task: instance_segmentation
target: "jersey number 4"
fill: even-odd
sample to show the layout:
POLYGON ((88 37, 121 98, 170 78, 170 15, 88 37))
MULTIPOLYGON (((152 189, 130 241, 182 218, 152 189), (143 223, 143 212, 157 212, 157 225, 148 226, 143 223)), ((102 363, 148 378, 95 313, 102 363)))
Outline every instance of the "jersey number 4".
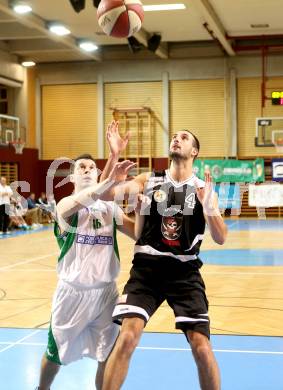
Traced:
POLYGON ((195 195, 196 194, 192 193, 190 194, 185 198, 185 202, 187 203, 188 208, 189 208, 193 209, 195 206, 196 201, 195 200, 195 195))

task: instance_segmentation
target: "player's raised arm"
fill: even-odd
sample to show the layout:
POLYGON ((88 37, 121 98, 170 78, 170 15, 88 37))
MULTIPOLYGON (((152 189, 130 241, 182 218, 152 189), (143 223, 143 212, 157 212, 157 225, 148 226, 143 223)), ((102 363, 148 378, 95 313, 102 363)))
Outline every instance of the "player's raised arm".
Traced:
POLYGON ((129 132, 127 132, 124 138, 120 136, 119 129, 119 125, 117 121, 112 121, 107 127, 106 136, 107 142, 109 146, 110 152, 107 162, 102 173, 100 177, 100 182, 106 179, 112 170, 116 162, 118 162, 120 156, 127 146, 129 138, 129 132))
MULTIPOLYGON (((120 180, 122 180, 135 165, 136 164, 126 159, 124 162, 114 164, 114 167, 110 173, 108 178, 103 181, 104 182, 97 183, 82 189, 74 194, 63 199, 58 203, 57 208, 57 214, 59 221, 59 225, 62 220, 68 223, 70 219, 70 217, 80 210, 91 205, 94 201, 98 199, 107 200, 113 200, 113 191, 111 191, 113 187, 119 184, 120 180)), ((89 176, 82 176, 77 174, 80 180, 89 179, 89 176)), ((74 175, 76 177, 76 170, 74 175)), ((78 181, 78 178, 74 179, 78 181)))
POLYGON ((142 194, 138 194, 136 197, 135 206, 134 204, 135 217, 134 219, 130 218, 126 215, 124 213, 123 218, 123 223, 122 225, 118 225, 118 230, 135 240, 139 239, 143 228, 144 222, 144 214, 143 212, 146 207, 150 204, 150 198, 142 194))
POLYGON ((226 239, 228 230, 226 225, 221 215, 218 207, 218 203, 217 196, 213 189, 212 181, 210 173, 206 172, 205 175, 205 186, 202 188, 198 188, 196 184, 197 196, 203 207, 203 211, 205 219, 207 223, 212 237, 215 242, 221 245, 223 245, 226 239))

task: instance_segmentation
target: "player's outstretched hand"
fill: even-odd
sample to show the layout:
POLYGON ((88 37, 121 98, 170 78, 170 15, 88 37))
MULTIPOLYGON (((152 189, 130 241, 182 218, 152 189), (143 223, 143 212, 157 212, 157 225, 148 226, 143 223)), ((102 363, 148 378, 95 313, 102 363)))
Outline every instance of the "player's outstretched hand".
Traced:
POLYGON ((120 153, 124 151, 128 143, 129 139, 129 132, 127 132, 125 136, 123 137, 122 138, 119 132, 119 125, 118 121, 113 121, 109 124, 108 124, 106 132, 106 136, 109 147, 112 154, 116 156, 120 155, 120 153))
POLYGON ((136 201, 135 213, 140 214, 142 210, 143 210, 148 206, 151 204, 151 199, 147 196, 143 194, 139 193, 137 196, 136 201))
POLYGON ((206 215, 210 216, 214 216, 219 215, 219 211, 216 202, 215 191, 214 193, 212 178, 210 172, 205 172, 205 186, 201 188, 199 188, 197 182, 195 182, 196 192, 198 198, 203 207, 203 210, 206 215))
POLYGON ((128 174, 130 170, 137 166, 137 164, 129 160, 124 160, 124 161, 116 163, 113 168, 109 175, 109 180, 114 183, 112 184, 119 183, 125 181, 126 181, 128 174))

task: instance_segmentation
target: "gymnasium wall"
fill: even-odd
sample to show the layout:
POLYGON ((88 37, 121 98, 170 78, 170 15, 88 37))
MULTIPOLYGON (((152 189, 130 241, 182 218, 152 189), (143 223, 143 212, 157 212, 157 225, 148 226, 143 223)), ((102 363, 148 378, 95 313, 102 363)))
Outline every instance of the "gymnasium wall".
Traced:
MULTIPOLYGON (((163 119, 162 105, 164 100, 164 91, 162 92, 162 78, 165 72, 169 79, 169 119, 170 129, 169 136, 179 128, 184 127, 193 127, 200 139, 202 145, 201 156, 212 157, 218 157, 229 156, 229 146, 232 123, 229 114, 230 98, 227 89, 229 71, 234 70, 237 78, 238 148, 238 157, 260 156, 264 154, 269 155, 273 153, 273 149, 254 148, 255 122, 254 115, 260 116, 260 108, 261 100, 260 91, 261 57, 238 57, 226 59, 219 58, 203 59, 157 61, 120 61, 97 63, 39 65, 38 70, 38 81, 40 85, 59 84, 73 84, 90 82, 96 84, 100 76, 104 84, 104 127, 111 118, 110 106, 126 107, 151 104, 161 120, 163 119)), ((155 156, 166 156, 166 151, 163 135, 165 130, 158 124, 155 139, 155 156)), ((283 75, 282 65, 283 57, 269 57, 268 75, 283 75)), ((104 156, 107 156, 107 149, 104 145, 104 156)))
POLYGON ((224 114, 224 79, 211 79, 209 80, 193 80, 171 81, 170 84, 170 139, 174 133, 180 129, 187 129, 192 131, 198 137, 201 147, 199 157, 222 157, 226 154, 228 137, 225 131, 224 114))
MULTIPOLYGON (((163 132, 166 131, 162 125, 162 103, 163 97, 162 86, 161 82, 152 82, 138 82, 116 83, 106 83, 104 87, 105 100, 104 123, 104 128, 113 120, 112 111, 109 107, 125 108, 146 106, 151 108, 154 113, 153 128, 152 127, 153 154, 155 157, 164 155, 163 148, 163 132)), ((105 143, 105 156, 108 156, 108 147, 105 143)), ((131 128, 129 128, 130 132, 131 128)))
POLYGON ((24 82, 25 75, 25 71, 23 67, 18 63, 18 61, 17 57, 6 52, 0 49, 0 77, 6 78, 10 80, 13 80, 19 82, 24 82))
POLYGON ((42 140, 43 150, 42 159, 49 160, 61 157, 75 158, 77 155, 88 152, 97 158, 97 89, 96 84, 75 84, 71 85, 51 85, 42 87, 42 140))
MULTIPOLYGON (((18 65, 0 55, 1 73, 17 78, 23 82, 23 87, 15 92, 15 103, 14 114, 20 116, 22 125, 26 126, 28 135, 27 146, 40 148, 44 144, 42 158, 53 158, 62 155, 61 151, 76 154, 80 150, 85 149, 85 136, 77 137, 77 118, 67 122, 62 110, 53 105, 54 113, 50 108, 51 102, 41 100, 41 91, 49 86, 56 89, 68 84, 72 88, 77 84, 82 86, 86 84, 91 85, 93 89, 97 88, 99 77, 104 84, 104 124, 111 117, 108 103, 117 102, 117 94, 121 93, 121 102, 133 105, 151 102, 159 118, 163 119, 164 111, 161 106, 164 102, 164 92, 161 87, 163 75, 167 74, 169 81, 169 119, 170 135, 178 128, 192 126, 196 129, 202 143, 201 155, 209 157, 227 156, 229 136, 231 132, 231 122, 225 111, 229 105, 229 94, 225 93, 225 86, 230 69, 234 71, 237 77, 238 149, 238 157, 259 156, 263 154, 269 155, 273 154, 273 148, 254 148, 255 116, 260 116, 260 91, 261 57, 213 58, 177 60, 117 61, 107 61, 102 64, 94 62, 60 64, 43 64, 27 72, 18 65), (49 106, 47 117, 42 109, 45 102, 49 106), (209 136, 213 142, 205 142, 209 136), (65 130, 63 141, 60 137, 65 130), (217 137, 217 144, 213 136, 217 137)), ((269 79, 283 75, 282 56, 269 57, 267 70, 269 79)), ((156 131, 155 156, 166 156, 166 143, 162 138, 164 132, 159 125, 156 131)), ((98 136, 97 101, 93 91, 89 97, 94 100, 91 106, 92 116, 91 120, 93 139, 98 136)), ((69 94, 71 101, 68 105, 70 119, 76 110, 83 101, 79 98, 75 104, 75 99, 69 94)), ((101 148, 96 139, 95 144, 90 144, 91 151, 97 158, 99 149, 107 155, 105 148, 101 148)), ((267 101, 266 115, 274 109, 267 101)), ((282 111, 281 107, 276 107, 277 111, 282 111)), ((88 99, 84 94, 82 99, 88 99)), ((79 108, 84 110, 85 105, 79 108)))
MULTIPOLYGON (((9 163, 13 163, 17 165, 17 170, 18 176, 16 179, 19 181, 27 181, 30 185, 30 191, 38 194, 42 190, 39 185, 41 173, 39 167, 38 150, 34 149, 26 148, 24 149, 23 154, 15 154, 14 147, 2 147, 0 150, 1 162, 9 163)), ((29 192, 21 194, 25 197, 29 196, 29 192)))
POLYGON ((26 127, 27 123, 27 114, 28 110, 27 99, 27 83, 26 70, 18 62, 17 57, 0 50, 0 70, 1 84, 11 86, 12 85, 16 85, 19 87, 13 87, 13 91, 14 92, 10 91, 10 95, 12 110, 11 115, 14 115, 20 117, 22 125, 26 127))
MULTIPOLYGON (((272 105, 270 100, 266 100, 265 107, 261 108, 261 78, 257 77, 253 78, 250 77, 238 79, 237 85, 238 97, 237 96, 238 104, 238 153, 239 157, 266 156, 274 156, 274 147, 256 147, 254 142, 255 134, 255 118, 260 117, 283 117, 283 107, 272 105)), ((268 90, 266 92, 266 96, 270 95, 271 90, 281 90, 283 86, 283 77, 269 77, 267 83, 268 90)))

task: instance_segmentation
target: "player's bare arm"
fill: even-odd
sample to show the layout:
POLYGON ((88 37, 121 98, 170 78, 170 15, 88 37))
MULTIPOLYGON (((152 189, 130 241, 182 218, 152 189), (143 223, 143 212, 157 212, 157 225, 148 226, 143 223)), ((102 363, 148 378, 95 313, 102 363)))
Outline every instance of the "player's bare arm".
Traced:
POLYGON ((206 172, 205 175, 205 186, 202 188, 198 188, 196 185, 196 190, 199 201, 202 203, 203 208, 204 216, 209 228, 211 236, 216 243, 220 245, 223 245, 226 239, 228 231, 227 227, 221 215, 218 207, 218 203, 217 196, 213 189, 212 181, 210 173, 206 172))
POLYGON ((110 151, 109 157, 102 173, 100 177, 100 182, 106 179, 116 163, 118 162, 120 155, 125 149, 128 143, 129 137, 129 132, 127 132, 125 136, 121 137, 119 130, 119 125, 117 121, 113 121, 107 126, 106 137, 107 141, 110 151))
POLYGON ((136 201, 138 193, 143 193, 146 183, 151 174, 149 173, 143 173, 138 175, 132 180, 127 180, 127 176, 121 177, 119 179, 120 184, 119 184, 112 189, 114 198, 118 203, 124 200, 130 200, 130 204, 133 201, 137 202, 136 201))
POLYGON ((123 217, 123 223, 122 225, 118 225, 118 230, 135 240, 138 240, 140 237, 144 223, 144 215, 143 211, 145 207, 147 207, 150 203, 150 199, 146 196, 142 194, 138 194, 134 203, 135 218, 131 218, 124 214, 123 217))
POLYGON ((138 194, 137 199, 137 203, 135 209, 135 236, 137 241, 140 238, 144 224, 145 218, 144 209, 149 205, 151 201, 149 197, 143 194, 138 194))
POLYGON ((134 240, 136 240, 135 231, 135 220, 124 214, 123 217, 123 221, 122 225, 118 225, 117 228, 119 231, 126 235, 134 240))
POLYGON ((116 163, 113 169, 108 178, 103 181, 99 183, 86 188, 74 194, 63 199, 58 203, 57 208, 57 214, 59 221, 59 225, 62 220, 68 223, 71 216, 80 210, 91 205, 94 201, 98 199, 107 200, 113 200, 113 191, 110 190, 119 183, 120 178, 127 176, 128 172, 136 165, 134 163, 128 160, 126 160, 120 163, 116 163))

